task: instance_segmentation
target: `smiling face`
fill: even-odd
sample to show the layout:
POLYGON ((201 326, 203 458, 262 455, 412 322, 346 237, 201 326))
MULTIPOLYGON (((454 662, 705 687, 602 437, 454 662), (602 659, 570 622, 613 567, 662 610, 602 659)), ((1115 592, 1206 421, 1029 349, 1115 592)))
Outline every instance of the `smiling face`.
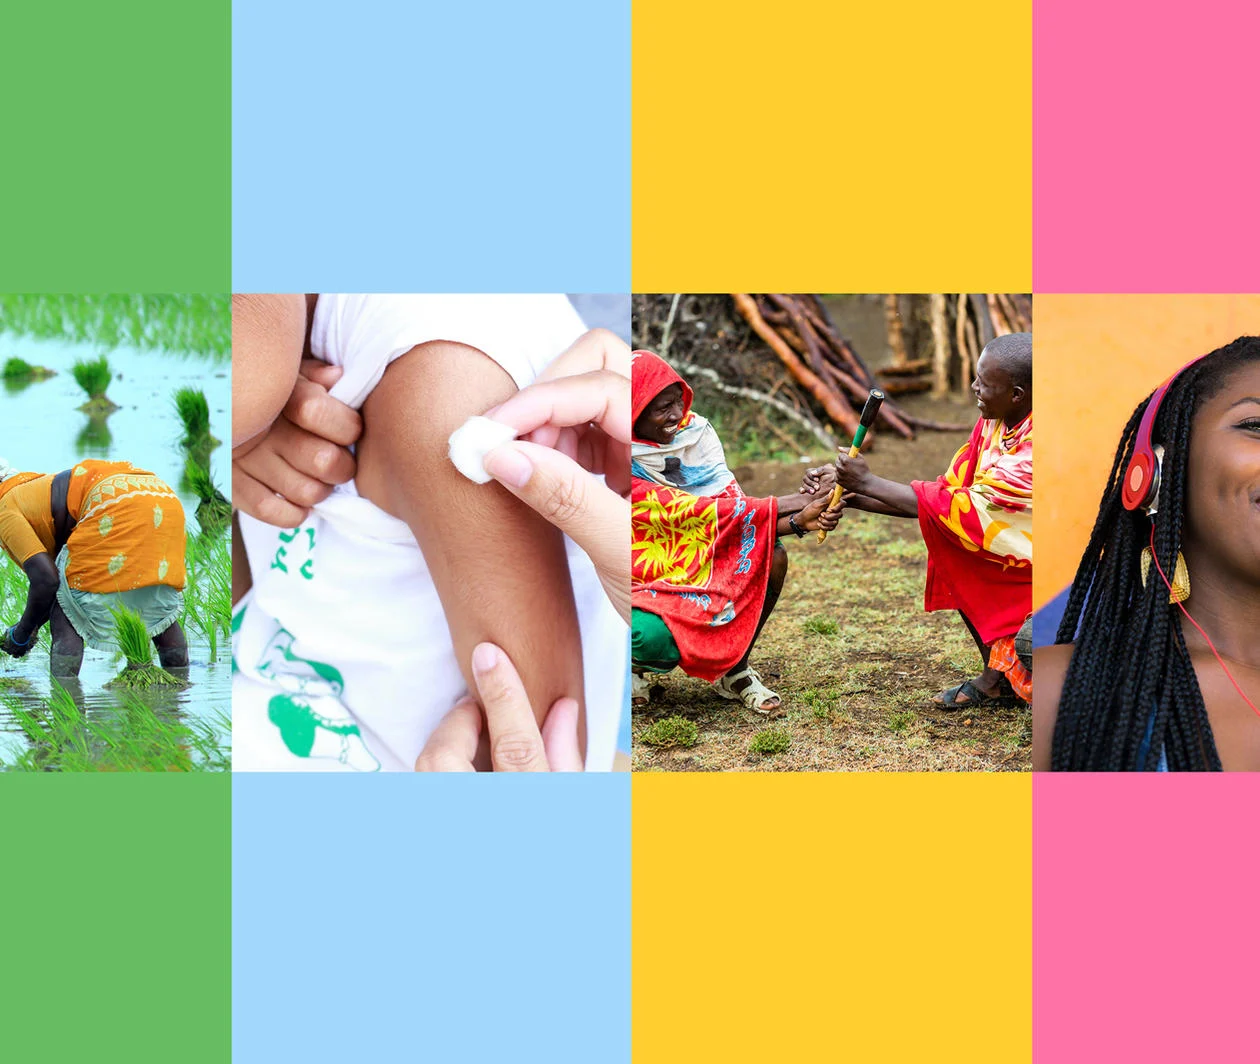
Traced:
POLYGON ((982 418, 989 420, 1003 419, 1016 407, 1015 386, 1010 373, 1001 365, 999 360, 987 346, 977 361, 975 378, 971 386, 982 418))
POLYGON ((1186 541, 1188 554, 1211 553, 1225 570, 1242 579, 1260 583, 1260 362, 1251 362, 1234 371, 1214 394, 1204 402, 1193 419, 1187 471, 1186 541))
POLYGON ((647 406, 634 425, 634 434, 637 438, 662 445, 668 445, 673 441, 684 413, 684 401, 682 384, 673 383, 660 392, 647 406))

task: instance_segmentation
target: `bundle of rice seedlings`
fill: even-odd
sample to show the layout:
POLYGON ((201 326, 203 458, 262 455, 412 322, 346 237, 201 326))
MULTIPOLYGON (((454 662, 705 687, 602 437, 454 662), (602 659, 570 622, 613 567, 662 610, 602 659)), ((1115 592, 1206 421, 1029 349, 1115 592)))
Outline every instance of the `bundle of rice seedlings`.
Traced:
POLYGON ((109 687, 147 688, 154 686, 186 687, 188 683, 179 679, 152 663, 152 645, 144 622, 137 612, 124 607, 113 610, 116 639, 127 664, 120 675, 104 686, 109 687))
POLYGON ((184 477, 190 489, 200 500, 196 513, 198 522, 203 532, 214 532, 221 531, 231 519, 231 504, 215 486, 208 467, 198 464, 191 455, 185 464, 184 477))
POLYGON ((72 372, 76 381, 89 397, 87 402, 77 409, 90 414, 101 414, 111 412, 119 408, 104 394, 112 378, 112 373, 106 356, 102 355, 94 360, 77 360, 72 367, 72 372))
POLYGON ((46 379, 56 375, 56 371, 45 367, 33 365, 20 358, 12 357, 5 362, 3 370, 4 379, 10 381, 32 381, 46 379))
POLYGON ((200 389, 185 387, 177 390, 174 395, 175 409, 186 431, 180 442, 186 448, 207 454, 221 442, 210 434, 210 418, 208 405, 204 392, 200 389))

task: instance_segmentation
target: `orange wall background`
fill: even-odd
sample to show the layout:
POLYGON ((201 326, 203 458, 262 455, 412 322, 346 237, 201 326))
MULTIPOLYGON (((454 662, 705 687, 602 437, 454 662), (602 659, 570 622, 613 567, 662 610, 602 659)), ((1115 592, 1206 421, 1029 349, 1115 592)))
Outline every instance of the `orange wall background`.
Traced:
POLYGON ((1183 364, 1244 334, 1260 334, 1260 295, 1035 295, 1034 388, 1036 416, 1034 492, 1034 606, 1039 607, 1070 583, 1089 537, 1122 428, 1138 403, 1183 364))

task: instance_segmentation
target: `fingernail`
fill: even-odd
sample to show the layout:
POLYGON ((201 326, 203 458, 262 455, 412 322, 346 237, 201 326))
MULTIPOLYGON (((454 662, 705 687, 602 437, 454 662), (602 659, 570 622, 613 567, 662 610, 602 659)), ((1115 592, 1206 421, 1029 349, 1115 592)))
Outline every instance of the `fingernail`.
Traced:
POLYGON ((506 445, 489 452, 482 460, 484 471, 497 480, 507 485, 518 488, 523 487, 529 480, 533 472, 532 463, 514 447, 506 445))
POLYGON ((499 663, 500 653, 497 647, 489 643, 481 643, 475 647, 472 657, 472 667, 475 674, 482 674, 493 670, 499 663))

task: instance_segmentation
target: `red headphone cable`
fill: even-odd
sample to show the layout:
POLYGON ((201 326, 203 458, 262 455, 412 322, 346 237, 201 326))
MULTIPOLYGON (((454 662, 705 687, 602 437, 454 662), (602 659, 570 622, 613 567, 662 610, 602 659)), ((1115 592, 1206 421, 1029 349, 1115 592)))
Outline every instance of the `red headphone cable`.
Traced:
MULTIPOLYGON (((1196 629, 1203 637, 1212 651, 1225 674, 1246 705, 1260 717, 1260 709, 1249 699, 1231 673, 1222 657, 1207 634, 1189 613, 1182 603, 1178 601, 1177 606, 1196 629)), ((1154 540, 1154 523, 1152 522, 1150 547, 1152 558, 1161 578, 1171 593, 1171 585, 1162 568, 1155 551, 1154 540)))

